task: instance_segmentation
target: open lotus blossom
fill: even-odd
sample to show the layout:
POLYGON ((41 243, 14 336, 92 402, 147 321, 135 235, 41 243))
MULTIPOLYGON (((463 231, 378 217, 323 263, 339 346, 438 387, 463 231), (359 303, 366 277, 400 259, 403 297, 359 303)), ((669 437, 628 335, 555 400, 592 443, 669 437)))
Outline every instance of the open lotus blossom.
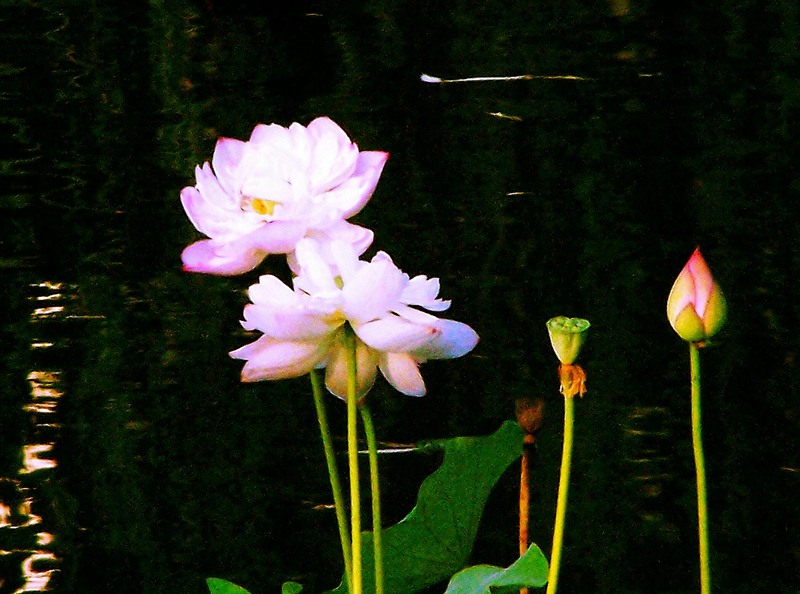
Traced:
POLYGON ((411 278, 397 267, 386 253, 380 252, 369 262, 361 260, 349 244, 335 241, 330 248, 333 262, 326 261, 316 240, 304 239, 297 244, 296 255, 300 270, 291 288, 274 276, 266 275, 248 290, 252 304, 245 306, 243 328, 264 333, 257 340, 230 353, 233 358, 246 360, 241 379, 247 382, 288 378, 303 375, 315 368, 325 368, 325 385, 335 395, 346 398, 347 368, 346 325, 350 326, 356 337, 358 397, 362 396, 373 386, 378 368, 394 388, 407 395, 422 396, 426 390, 418 365, 426 360, 460 357, 473 349, 479 340, 476 332, 466 324, 437 317, 420 309, 444 312, 451 303, 438 298, 439 279, 420 276, 411 278))
POLYGON ((287 128, 274 124, 256 126, 248 142, 222 137, 217 142, 212 161, 196 168, 196 185, 184 188, 181 193, 181 201, 190 220, 199 231, 209 237, 187 246, 182 255, 184 270, 224 275, 240 274, 253 269, 270 253, 291 254, 302 237, 313 237, 321 241, 346 241, 360 255, 371 244, 373 235, 370 230, 348 223, 347 219, 361 210, 373 193, 389 154, 378 151, 360 151, 339 126, 327 117, 314 119, 306 128, 296 122, 287 128))
POLYGON ((725 323, 727 311, 726 300, 698 247, 692 255, 676 279, 669 295, 667 305, 667 315, 671 325, 683 340, 695 343, 705 341, 719 331, 725 323))

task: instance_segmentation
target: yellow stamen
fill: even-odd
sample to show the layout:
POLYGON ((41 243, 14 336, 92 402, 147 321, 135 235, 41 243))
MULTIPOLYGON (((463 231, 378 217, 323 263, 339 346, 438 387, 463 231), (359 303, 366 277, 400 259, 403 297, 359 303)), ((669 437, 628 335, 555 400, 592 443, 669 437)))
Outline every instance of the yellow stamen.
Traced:
POLYGON ((263 199, 257 198, 253 198, 251 201, 252 210, 261 215, 272 215, 276 206, 278 203, 274 201, 263 199))

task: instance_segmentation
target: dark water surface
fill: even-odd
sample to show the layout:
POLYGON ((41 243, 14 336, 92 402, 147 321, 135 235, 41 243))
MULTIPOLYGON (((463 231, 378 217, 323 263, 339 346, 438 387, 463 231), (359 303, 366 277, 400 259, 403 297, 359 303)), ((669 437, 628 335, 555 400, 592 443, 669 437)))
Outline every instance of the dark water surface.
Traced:
MULTIPOLYGON (((256 122, 290 123, 328 114, 365 149, 392 153, 376 193, 356 222, 376 230, 376 241, 406 272, 440 277, 454 317, 474 326, 483 340, 468 358, 425 365, 428 397, 407 399, 380 383, 371 394, 380 439, 395 442, 491 432, 512 414, 515 397, 542 396, 548 404, 533 471, 532 538, 549 553, 560 455, 562 405, 544 322, 558 313, 586 317, 593 323, 585 358, 590 393, 577 404, 576 441, 561 591, 569 593, 687 593, 699 591, 686 346, 675 337, 663 314, 669 286, 697 244, 729 297, 729 324, 704 357, 704 412, 713 571, 718 593, 800 592, 800 446, 798 390, 799 199, 800 4, 781 0, 681 4, 632 0, 451 3, 388 0, 292 2, 1 0, 0 21, 0 298, 2 365, 0 407, 0 593, 200 593, 209 574, 237 581, 257 594, 279 591, 282 580, 296 578, 313 592, 337 585, 340 570, 334 519, 307 380, 243 386, 227 352, 249 340, 238 324, 251 276, 225 279, 181 273, 179 251, 197 237, 177 199, 220 135, 246 139, 256 122), (535 75, 519 82, 422 83, 421 73, 444 78, 535 75)), ((516 556, 515 471, 510 471, 491 498, 473 560, 507 566, 516 556)), ((385 513, 394 522, 412 507, 417 485, 436 460, 399 454, 384 461, 385 513)), ((337 437, 343 436, 343 408, 330 399, 337 437)), ((286 275, 280 258, 260 269, 286 275)))

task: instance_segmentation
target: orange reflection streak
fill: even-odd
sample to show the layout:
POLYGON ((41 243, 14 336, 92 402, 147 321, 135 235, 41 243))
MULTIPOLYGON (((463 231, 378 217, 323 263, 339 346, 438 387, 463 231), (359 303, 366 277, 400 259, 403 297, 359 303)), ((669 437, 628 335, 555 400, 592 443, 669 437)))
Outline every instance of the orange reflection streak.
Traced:
POLYGON ((42 402, 40 403, 32 403, 24 405, 23 409, 28 412, 40 414, 50 414, 55 412, 56 408, 56 402, 42 402))
POLYGON ((57 557, 53 553, 42 551, 35 551, 22 562, 22 571, 26 581, 24 585, 13 593, 16 594, 22 594, 28 592, 40 592, 48 590, 48 586, 51 578, 56 570, 52 569, 39 570, 35 569, 34 564, 43 561, 57 561, 57 557))
POLYGON ((31 393, 34 398, 39 398, 54 399, 58 398, 63 395, 62 391, 56 388, 50 387, 46 385, 38 384, 32 382, 31 393))
POLYGON ((11 526, 9 519, 11 515, 11 508, 3 503, 0 503, 0 528, 5 527, 11 526))
POLYGON ((41 517, 32 513, 33 498, 27 498, 18 505, 18 514, 28 519, 24 523, 15 525, 15 528, 21 528, 39 524, 43 521, 41 517))
POLYGON ((51 342, 32 342, 31 344, 31 348, 32 350, 49 348, 55 345, 51 342))
POLYGON ((18 506, 19 516, 25 518, 24 524, 13 521, 11 507, 4 504, 0 504, 0 528, 7 528, 11 530, 24 528, 36 525, 42 522, 41 516, 30 513, 30 506, 31 500, 27 500, 18 506))
POLYGON ((19 470, 19 474, 28 474, 42 469, 53 468, 57 465, 56 460, 49 458, 41 458, 40 454, 46 453, 52 451, 54 443, 46 444, 27 444, 23 446, 23 455, 24 457, 23 468, 19 470))
POLYGON ((47 295, 41 295, 31 298, 32 300, 39 301, 53 301, 62 299, 63 295, 60 293, 54 293, 47 295))
POLYGON ((65 308, 62 306, 53 306, 49 307, 45 307, 39 308, 34 309, 31 315, 35 319, 43 319, 55 317, 59 314, 63 312, 65 308))
POLYGON ((32 384, 42 385, 53 384, 60 381, 61 371, 41 370, 33 370, 28 374, 26 379, 32 384))
POLYGON ((27 377, 29 383, 31 387, 31 394, 34 399, 41 399, 54 400, 63 396, 63 391, 56 387, 60 380, 60 372, 56 371, 52 371, 36 370, 29 373, 27 377))
POLYGON ((58 282, 46 281, 42 281, 44 282, 31 284, 30 286, 34 288, 44 288, 52 290, 61 290, 65 286, 64 283, 58 282))

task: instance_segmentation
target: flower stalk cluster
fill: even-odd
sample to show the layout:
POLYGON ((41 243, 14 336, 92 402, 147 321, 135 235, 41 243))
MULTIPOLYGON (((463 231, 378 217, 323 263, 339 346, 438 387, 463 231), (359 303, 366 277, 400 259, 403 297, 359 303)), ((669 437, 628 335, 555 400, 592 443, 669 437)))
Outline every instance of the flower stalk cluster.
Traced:
MULTIPOLYGON (((182 254, 184 271, 234 276, 252 271, 270 254, 284 255, 293 278, 288 284, 275 275, 262 275, 250 286, 241 326, 254 334, 253 340, 228 354, 242 362, 241 381, 246 382, 287 379, 309 374, 335 506, 348 593, 363 594, 361 508, 358 451, 358 416, 368 444, 376 594, 384 594, 377 439, 366 397, 380 375, 402 395, 423 396, 427 390, 419 367, 428 360, 459 358, 474 349, 480 338, 469 325, 438 316, 450 308, 450 302, 439 297, 439 279, 405 274, 384 250, 365 258, 374 238, 374 232, 349 221, 371 200, 389 155, 382 151, 363 151, 328 117, 319 117, 305 126, 295 123, 287 127, 258 124, 247 141, 220 138, 210 162, 196 168, 195 185, 183 188, 180 200, 189 219, 204 237, 185 248, 182 254), (346 403, 349 503, 344 497, 325 406, 324 389, 346 403)), ((674 330, 690 347, 693 446, 696 466, 701 593, 711 593, 705 470, 701 431, 699 350, 723 327, 727 316, 726 300, 698 248, 675 280, 667 302, 667 317, 674 330)), ((571 467, 575 400, 586 393, 586 373, 576 362, 590 327, 588 320, 558 316, 546 322, 550 341, 559 362, 558 373, 564 404, 564 438, 547 594, 556 594, 561 563, 571 467)), ((521 558, 528 549, 529 475, 527 447, 521 465, 519 550, 521 558)), ((526 445, 531 447, 542 424, 542 403, 520 400, 517 410, 526 445)))

